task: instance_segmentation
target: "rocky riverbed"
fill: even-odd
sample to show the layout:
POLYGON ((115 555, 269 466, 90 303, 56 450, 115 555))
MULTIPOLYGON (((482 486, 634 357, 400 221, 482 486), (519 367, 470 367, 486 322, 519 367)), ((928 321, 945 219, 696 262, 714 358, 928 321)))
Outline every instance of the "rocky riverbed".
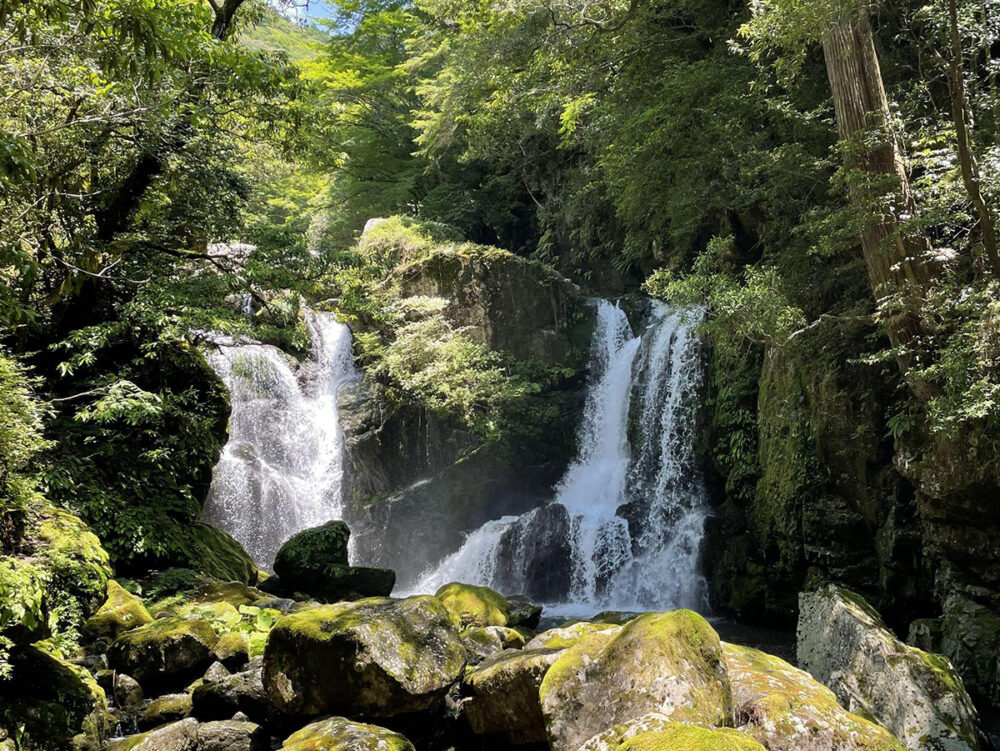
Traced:
POLYGON ((19 734, 0 741, 0 747, 103 749, 110 751, 346 751, 531 747, 565 751, 724 749, 754 751, 939 749, 943 751, 980 751, 989 748, 972 703, 948 659, 900 643, 861 597, 833 585, 802 595, 797 650, 800 667, 753 647, 722 641, 708 620, 689 609, 572 621, 539 632, 540 607, 484 588, 452 582, 433 595, 388 598, 389 574, 346 565, 347 527, 338 521, 293 537, 279 554, 281 574, 251 586, 173 568, 138 582, 109 582, 107 600, 84 625, 83 646, 71 660, 60 660, 42 641, 17 651, 3 703, 5 718, 17 717, 19 734))

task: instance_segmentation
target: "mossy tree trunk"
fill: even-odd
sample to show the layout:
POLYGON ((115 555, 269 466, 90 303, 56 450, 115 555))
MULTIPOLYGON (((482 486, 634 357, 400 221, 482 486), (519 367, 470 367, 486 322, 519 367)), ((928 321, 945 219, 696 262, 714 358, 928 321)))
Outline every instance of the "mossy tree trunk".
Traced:
MULTIPOLYGON (((832 92, 839 135, 845 148, 852 202, 862 216, 861 243, 873 292, 892 345, 905 348, 922 332, 921 303, 931 282, 941 271, 925 234, 907 226, 906 220, 915 215, 915 203, 910 188, 898 135, 894 129, 873 37, 867 8, 863 1, 849 0, 840 14, 828 29, 823 39, 824 56, 832 92)), ((912 364, 912 357, 903 355, 899 364, 905 373, 912 364)), ((927 385, 913 384, 918 396, 927 385)))

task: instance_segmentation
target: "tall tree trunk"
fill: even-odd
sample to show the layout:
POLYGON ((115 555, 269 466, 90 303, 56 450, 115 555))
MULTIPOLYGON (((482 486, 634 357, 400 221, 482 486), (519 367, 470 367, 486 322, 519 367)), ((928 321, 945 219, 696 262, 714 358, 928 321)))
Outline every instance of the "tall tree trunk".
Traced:
POLYGON ((981 190, 979 168, 973 151, 964 79, 963 53, 958 22, 956 0, 948 0, 951 54, 949 80, 952 115, 956 131, 959 161, 966 190, 979 218, 984 250, 991 271, 996 275, 1000 275, 1000 257, 994 220, 981 190))
MULTIPOLYGON (((850 192, 853 203, 864 218, 861 236, 862 248, 873 291, 891 342, 894 346, 906 346, 922 332, 921 304, 930 282, 941 272, 926 236, 907 227, 904 219, 915 215, 915 204, 910 188, 898 136, 894 131, 867 10, 862 0, 848 0, 846 9, 830 27, 823 40, 824 56, 832 92, 839 135, 847 150, 850 192)), ((928 385, 910 382, 918 396, 928 396, 928 385)), ((912 364, 912 357, 903 355, 899 363, 905 375, 912 364)))

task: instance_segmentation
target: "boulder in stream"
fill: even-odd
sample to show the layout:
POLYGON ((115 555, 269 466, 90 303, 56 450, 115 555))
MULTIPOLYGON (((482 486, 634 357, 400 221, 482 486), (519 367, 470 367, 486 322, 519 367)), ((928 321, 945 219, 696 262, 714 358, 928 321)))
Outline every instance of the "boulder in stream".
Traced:
POLYGON ((737 728, 758 741, 771 751, 903 751, 903 747, 895 737, 883 728, 841 707, 832 691, 815 680, 807 673, 776 657, 752 648, 725 643, 723 649, 733 696, 734 717, 737 728))
POLYGON ((153 621, 152 617, 140 599, 127 591, 114 580, 109 580, 107 587, 107 599, 94 615, 85 622, 82 629, 82 635, 89 640, 105 639, 111 643, 125 631, 145 625, 153 621))
POLYGON ((493 626, 507 626, 509 607, 507 600, 501 595, 488 587, 452 582, 439 588, 435 594, 436 598, 440 600, 456 624, 461 627, 476 626, 482 627, 493 626))
POLYGON ((263 683, 273 703, 284 712, 301 715, 331 713, 384 717, 426 709, 456 682, 466 662, 466 653, 455 625, 440 600, 429 595, 396 600, 375 598, 308 609, 282 617, 271 630, 264 656, 263 683))
POLYGON ((541 648, 530 650, 512 650, 501 654, 468 671, 463 680, 463 692, 467 697, 461 705, 471 727, 478 734, 505 732, 513 743, 546 742, 545 723, 540 704, 539 689, 545 675, 562 652, 558 649, 541 648))
POLYGON ((815 591, 801 594, 797 649, 798 663, 818 680, 832 689, 843 705, 853 712, 870 717, 897 736, 907 748, 947 751, 977 751, 988 747, 982 736, 977 712, 958 675, 947 658, 906 645, 896 638, 883 623, 878 613, 859 595, 832 584, 815 591))
POLYGON ((269 591, 276 588, 287 593, 300 592, 326 602, 335 602, 366 597, 384 597, 390 594, 395 584, 395 573, 390 569, 348 566, 348 546, 350 531, 343 521, 330 521, 323 525, 297 533, 283 544, 277 554, 274 565, 277 582, 268 581, 265 586, 269 591))
POLYGON ((546 674, 540 687, 541 706, 552 751, 575 751, 589 739, 621 723, 633 720, 653 711, 662 711, 675 721, 715 726, 724 724, 731 717, 731 694, 719 637, 704 618, 688 609, 663 613, 650 613, 637 617, 617 631, 597 631, 581 639, 562 653, 546 674))
POLYGON ((211 652, 219 637, 206 620, 167 617, 126 632, 115 641, 108 653, 109 664, 114 669, 123 671, 134 677, 144 686, 154 686, 183 685, 203 671, 211 662, 211 652))
POLYGON ((307 725, 288 737, 281 747, 282 751, 414 751, 413 745, 402 735, 380 727, 351 721, 340 717, 330 717, 307 725))

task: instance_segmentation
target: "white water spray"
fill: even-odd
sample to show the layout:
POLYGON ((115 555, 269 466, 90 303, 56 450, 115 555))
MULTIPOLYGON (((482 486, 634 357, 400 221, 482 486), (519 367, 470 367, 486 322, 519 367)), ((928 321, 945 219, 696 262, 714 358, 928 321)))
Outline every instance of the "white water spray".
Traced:
POLYGON ((312 344, 311 358, 299 368, 292 359, 277 348, 252 342, 220 340, 208 360, 230 390, 231 410, 228 441, 215 468, 203 514, 204 520, 222 529, 239 541, 258 565, 269 569, 281 544, 294 533, 342 516, 343 436, 338 420, 337 392, 341 384, 356 377, 349 329, 329 314, 306 311, 306 321, 312 344))
POLYGON ((412 590, 425 593, 453 580, 490 585, 510 592, 530 592, 538 575, 549 577, 545 587, 562 586, 561 600, 572 609, 642 610, 685 606, 705 610, 705 583, 698 564, 707 501, 693 451, 697 398, 701 383, 700 345, 692 330, 701 313, 654 303, 649 325, 642 337, 634 337, 624 314, 615 304, 600 302, 591 358, 591 376, 579 436, 579 453, 556 488, 551 506, 488 523, 470 535, 461 549, 424 575, 412 590), (635 457, 628 436, 631 399, 638 399, 636 415, 640 444, 635 457), (551 553, 566 548, 565 577, 553 586, 551 553), (548 548, 549 558, 538 565, 539 550, 548 548))

